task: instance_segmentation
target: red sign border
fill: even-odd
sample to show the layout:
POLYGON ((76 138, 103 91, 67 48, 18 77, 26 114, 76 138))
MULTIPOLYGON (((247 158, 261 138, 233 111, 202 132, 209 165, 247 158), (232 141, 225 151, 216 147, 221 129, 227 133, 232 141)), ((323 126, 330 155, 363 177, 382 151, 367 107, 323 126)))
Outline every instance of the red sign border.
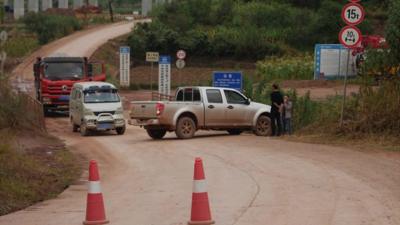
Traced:
POLYGON ((355 26, 363 22, 365 18, 366 14, 364 7, 360 4, 353 2, 345 5, 342 9, 341 15, 342 19, 347 25, 351 25, 355 26), (346 9, 351 6, 356 6, 360 8, 361 9, 362 15, 361 19, 356 23, 352 23, 346 20, 345 13, 346 13, 346 9))
POLYGON ((177 58, 180 59, 184 60, 185 59, 187 55, 186 56, 186 51, 182 50, 178 50, 176 54, 177 58), (182 52, 184 53, 184 57, 179 57, 179 53, 182 52))
POLYGON ((341 44, 348 48, 353 49, 351 48, 356 48, 360 43, 361 41, 362 43, 362 34, 361 30, 357 27, 355 26, 349 25, 344 27, 343 27, 340 32, 339 35, 339 40, 341 44), (350 46, 344 43, 344 41, 342 39, 342 35, 346 29, 348 29, 349 28, 353 28, 358 33, 360 38, 357 43, 353 44, 355 45, 350 46))

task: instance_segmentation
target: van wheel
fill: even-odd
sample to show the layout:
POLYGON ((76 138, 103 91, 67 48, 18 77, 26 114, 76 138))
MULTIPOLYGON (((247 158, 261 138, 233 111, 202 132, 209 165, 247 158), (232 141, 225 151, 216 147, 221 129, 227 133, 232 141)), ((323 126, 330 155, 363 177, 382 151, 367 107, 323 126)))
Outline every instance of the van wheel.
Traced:
POLYGON ((228 130, 227 130, 230 135, 240 135, 243 131, 244 130, 234 129, 230 129, 228 130))
POLYGON ((88 136, 89 134, 89 130, 87 128, 85 123, 83 121, 80 126, 80 130, 81 136, 88 136))
POLYGON ((125 133, 126 127, 124 126, 122 127, 120 127, 116 128, 116 131, 118 135, 123 135, 125 133))
POLYGON ((195 123, 192 118, 188 117, 183 117, 178 120, 178 121, 175 133, 176 133, 177 137, 181 139, 188 139, 193 137, 196 131, 196 127, 195 123))
POLYGON ((165 136, 167 131, 164 129, 146 129, 147 132, 149 136, 153 139, 157 140, 161 139, 165 136))
POLYGON ((256 126, 254 128, 254 133, 258 136, 270 136, 271 134, 271 121, 269 117, 267 116, 260 116, 257 120, 256 126))

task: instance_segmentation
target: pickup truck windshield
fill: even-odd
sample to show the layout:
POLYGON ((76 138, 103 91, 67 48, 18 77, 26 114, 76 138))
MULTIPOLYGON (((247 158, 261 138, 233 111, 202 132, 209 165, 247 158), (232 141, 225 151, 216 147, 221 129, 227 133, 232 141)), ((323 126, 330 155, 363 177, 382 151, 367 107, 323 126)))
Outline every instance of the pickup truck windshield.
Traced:
POLYGON ((120 102, 120 99, 117 93, 117 90, 113 89, 107 89, 103 90, 99 89, 100 90, 90 90, 84 91, 84 102, 87 103, 105 103, 120 102))
POLYGON ((46 63, 44 66, 44 74, 45 78, 52 80, 81 80, 84 74, 84 67, 83 63, 75 62, 52 62, 50 63, 46 63))

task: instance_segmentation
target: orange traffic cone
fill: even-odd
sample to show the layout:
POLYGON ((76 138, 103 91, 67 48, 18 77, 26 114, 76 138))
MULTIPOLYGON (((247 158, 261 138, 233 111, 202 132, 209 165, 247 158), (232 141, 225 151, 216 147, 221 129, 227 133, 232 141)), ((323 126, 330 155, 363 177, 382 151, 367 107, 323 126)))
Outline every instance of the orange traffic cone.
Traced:
POLYGON ((208 195, 206 188, 205 176, 204 173, 202 159, 200 158, 196 158, 194 168, 194 179, 193 188, 192 201, 191 216, 191 220, 187 223, 190 225, 207 225, 214 224, 214 222, 211 218, 211 214, 210 209, 208 195))
POLYGON ((105 224, 109 223, 105 216, 105 211, 102 193, 101 191, 100 178, 98 170, 97 163, 95 160, 91 160, 89 167, 89 185, 87 198, 86 219, 83 223, 85 225, 96 225, 105 224))

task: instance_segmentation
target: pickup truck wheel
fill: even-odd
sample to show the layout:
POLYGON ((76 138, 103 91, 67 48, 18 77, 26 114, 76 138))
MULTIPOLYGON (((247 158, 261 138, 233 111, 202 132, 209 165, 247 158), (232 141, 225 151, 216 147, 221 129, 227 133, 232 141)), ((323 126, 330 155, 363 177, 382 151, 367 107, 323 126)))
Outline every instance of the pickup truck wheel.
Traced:
POLYGON ((150 137, 156 140, 161 139, 164 137, 167 131, 164 129, 146 129, 147 132, 150 137))
POLYGON ((176 133, 177 137, 181 139, 188 139, 193 137, 196 131, 196 127, 195 123, 192 118, 188 117, 183 117, 178 120, 178 121, 175 133, 176 133))
POLYGON ((86 126, 86 124, 82 122, 80 126, 80 132, 81 136, 87 136, 89 135, 89 131, 86 126))
POLYGON ((230 129, 228 130, 227 130, 230 135, 240 135, 243 131, 242 130, 234 129, 230 129))
POLYGON ((257 120, 257 121, 256 125, 254 129, 254 133, 258 136, 267 136, 271 135, 271 121, 269 117, 265 116, 260 116, 257 120))
POLYGON ((124 126, 122 127, 120 127, 116 128, 116 131, 118 135, 123 135, 125 133, 126 127, 124 126))

